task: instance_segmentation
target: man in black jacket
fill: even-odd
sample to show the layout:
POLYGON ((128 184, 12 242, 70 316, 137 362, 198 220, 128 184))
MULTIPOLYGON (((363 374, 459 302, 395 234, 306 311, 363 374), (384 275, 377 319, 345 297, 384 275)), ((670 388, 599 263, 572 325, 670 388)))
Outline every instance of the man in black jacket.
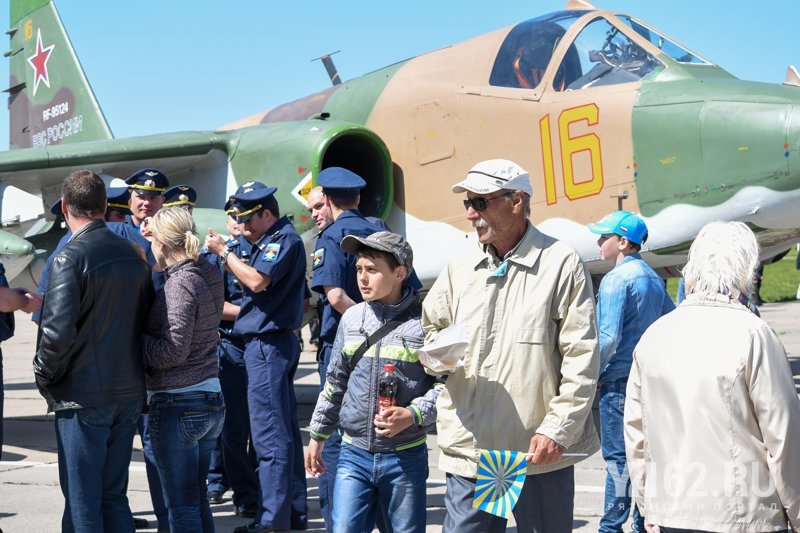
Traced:
POLYGON ((152 295, 152 284, 148 266, 130 243, 108 230, 103 220, 106 208, 104 183, 94 172, 84 170, 73 173, 64 181, 61 210, 74 236, 53 259, 49 281, 43 304, 36 353, 33 364, 39 390, 55 413, 60 482, 65 501, 62 531, 133 531, 133 523, 125 491, 134 435, 145 392, 141 345, 141 336, 152 295))

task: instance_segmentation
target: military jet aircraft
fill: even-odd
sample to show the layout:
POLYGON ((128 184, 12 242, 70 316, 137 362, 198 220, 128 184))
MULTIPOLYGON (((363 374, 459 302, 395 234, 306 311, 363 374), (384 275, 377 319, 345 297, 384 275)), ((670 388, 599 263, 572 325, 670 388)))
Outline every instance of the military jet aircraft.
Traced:
MULTIPOLYGON (((645 245, 645 258, 665 275, 674 275, 697 231, 710 219, 745 220, 757 230, 765 259, 783 251, 800 238, 800 77, 790 70, 784 85, 744 82, 641 20, 619 12, 597 9, 584 0, 570 0, 566 8, 392 65, 232 123, 216 131, 184 132, 114 139, 50 0, 11 0, 9 103, 12 151, 0 154, 0 181, 40 195, 46 205, 57 198, 63 178, 70 171, 86 167, 121 178, 139 168, 152 165, 165 171, 175 183, 191 183, 199 192, 198 223, 223 226, 222 202, 239 184, 256 178, 278 187, 278 200, 309 242, 315 230, 305 211, 304 198, 322 168, 347 166, 367 179, 360 206, 365 214, 385 217, 393 229, 405 233, 414 247, 418 274, 425 284, 433 281, 448 258, 476 244, 459 202, 450 200, 450 185, 478 160, 501 157, 515 160, 530 171, 534 188, 532 218, 539 228, 574 245, 596 275, 609 267, 600 262, 594 237, 584 226, 620 206, 645 216, 653 236, 645 245)), ((51 241, 59 229, 45 227, 31 242, 51 241)))

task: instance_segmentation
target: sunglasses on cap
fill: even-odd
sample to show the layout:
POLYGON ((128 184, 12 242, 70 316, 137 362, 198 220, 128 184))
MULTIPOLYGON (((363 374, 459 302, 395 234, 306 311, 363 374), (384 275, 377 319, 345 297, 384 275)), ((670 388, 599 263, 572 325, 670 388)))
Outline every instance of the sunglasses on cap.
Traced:
POLYGON ((488 203, 493 200, 510 196, 511 196, 515 193, 512 191, 499 196, 488 198, 480 198, 466 199, 462 201, 466 210, 467 210, 471 207, 476 211, 480 212, 484 210, 488 207, 488 203))

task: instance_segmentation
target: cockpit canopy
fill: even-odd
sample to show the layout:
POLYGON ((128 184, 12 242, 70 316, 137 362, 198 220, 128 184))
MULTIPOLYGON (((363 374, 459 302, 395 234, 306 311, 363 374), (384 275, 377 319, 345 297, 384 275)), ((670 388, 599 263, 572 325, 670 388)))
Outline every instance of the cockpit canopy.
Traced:
POLYGON ((641 46, 618 27, 600 15, 584 24, 563 55, 555 54, 567 31, 590 10, 564 10, 541 16, 519 24, 510 31, 499 50, 490 76, 489 85, 525 89, 534 89, 540 86, 551 61, 561 61, 552 78, 552 90, 567 91, 638 81, 664 65, 654 55, 660 51, 679 63, 694 64, 710 64, 705 60, 641 22, 627 15, 615 15, 620 22, 654 46, 652 53, 641 46))

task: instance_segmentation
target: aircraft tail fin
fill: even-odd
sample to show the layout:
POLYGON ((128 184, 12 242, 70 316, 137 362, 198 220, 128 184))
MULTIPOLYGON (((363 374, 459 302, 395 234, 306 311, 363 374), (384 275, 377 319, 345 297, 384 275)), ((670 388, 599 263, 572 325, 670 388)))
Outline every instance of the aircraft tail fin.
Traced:
POLYGON ((73 48, 52 0, 10 0, 11 28, 7 31, 12 45, 5 54, 10 60, 10 86, 5 90, 9 95, 10 149, 26 148, 114 138, 73 48))

